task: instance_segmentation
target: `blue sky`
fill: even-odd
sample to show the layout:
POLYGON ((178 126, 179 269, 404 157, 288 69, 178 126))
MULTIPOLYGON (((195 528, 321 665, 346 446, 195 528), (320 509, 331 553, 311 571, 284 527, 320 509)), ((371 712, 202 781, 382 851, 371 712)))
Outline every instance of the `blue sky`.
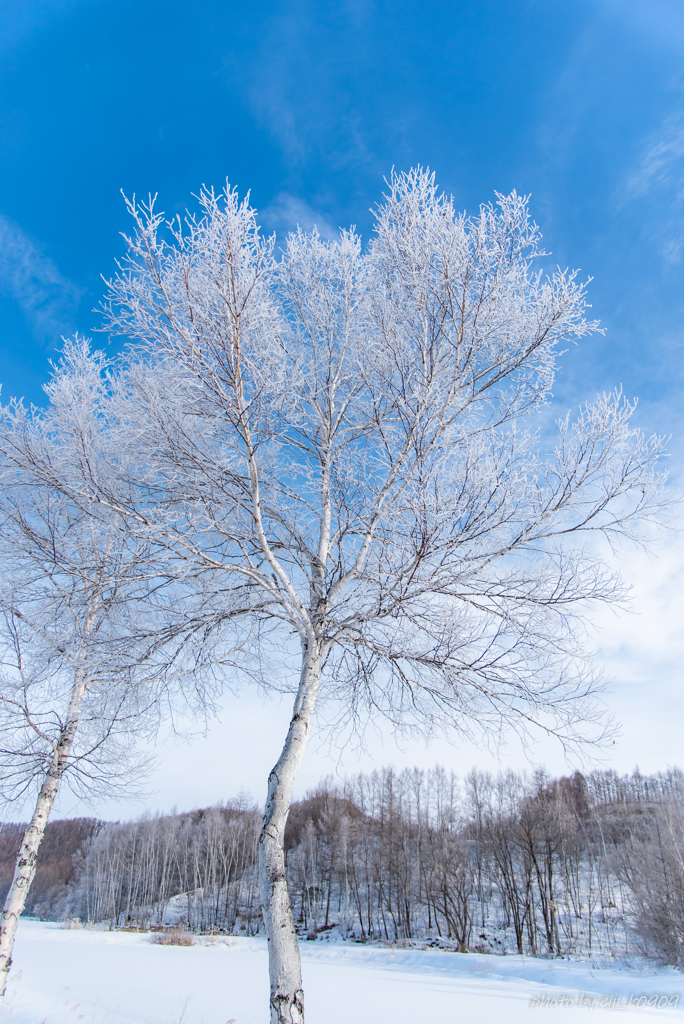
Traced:
MULTIPOLYGON (((0 376, 4 394, 41 402, 41 388, 63 334, 94 329, 102 275, 111 274, 127 223, 120 190, 141 195, 158 191, 162 210, 181 212, 201 185, 229 182, 251 192, 266 227, 280 232, 316 223, 324 233, 353 222, 367 236, 385 174, 417 164, 429 165, 460 208, 474 211, 497 190, 527 192, 553 261, 594 277, 589 296, 608 333, 585 343, 567 355, 555 391, 561 410, 615 384, 641 399, 638 419, 647 429, 673 435, 673 468, 678 476, 683 427, 684 251, 684 7, 680 0, 422 0, 334 0, 269 0, 248 4, 225 0, 133 0, 1 0, 0 22, 0 376)), ((673 694, 680 676, 670 675, 673 694)), ((671 566, 680 554, 669 548, 671 566)))
POLYGON ((202 183, 219 185, 226 179, 251 193, 267 227, 285 230, 298 221, 336 227, 354 222, 367 234, 372 207, 392 166, 429 165, 460 207, 473 211, 496 190, 532 193, 532 208, 555 260, 591 275, 594 310, 609 330, 605 340, 593 340, 566 360, 556 393, 569 402, 615 383, 641 398, 651 426, 679 434, 684 293, 684 9, 678 0, 574 0, 573 4, 535 0, 352 2, 157 2, 153 0, 6 0, 0 7, 0 133, 0 343, 4 392, 39 400, 48 361, 63 332, 93 330, 102 274, 110 274, 127 223, 119 191, 159 194, 163 210, 182 211, 202 183))

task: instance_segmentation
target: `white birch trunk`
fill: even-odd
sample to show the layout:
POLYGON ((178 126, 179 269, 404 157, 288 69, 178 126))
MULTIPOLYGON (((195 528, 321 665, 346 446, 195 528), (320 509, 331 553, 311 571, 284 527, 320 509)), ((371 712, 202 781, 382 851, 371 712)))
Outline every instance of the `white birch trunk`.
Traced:
POLYGON ((27 896, 36 872, 38 852, 61 782, 75 738, 82 699, 86 688, 82 679, 78 679, 73 689, 68 717, 55 748, 52 761, 41 786, 32 818, 24 834, 17 858, 13 879, 5 900, 0 921, 0 1003, 4 997, 11 965, 14 940, 20 916, 25 906, 27 896))
POLYGON ((294 781, 307 745, 319 684, 321 667, 319 650, 309 648, 305 655, 298 691, 285 743, 279 759, 269 776, 268 793, 262 829, 259 840, 259 883, 268 944, 269 961, 271 1024, 304 1024, 304 1011, 300 956, 285 874, 284 836, 294 781))

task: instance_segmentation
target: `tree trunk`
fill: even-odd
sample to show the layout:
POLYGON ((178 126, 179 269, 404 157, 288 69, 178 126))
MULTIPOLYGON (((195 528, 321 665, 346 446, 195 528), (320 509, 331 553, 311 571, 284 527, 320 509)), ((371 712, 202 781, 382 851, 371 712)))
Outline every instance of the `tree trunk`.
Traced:
POLYGON ((18 855, 13 879, 4 904, 0 925, 0 1001, 4 997, 8 976, 12 962, 11 956, 18 920, 24 908, 28 892, 36 872, 38 851, 59 787, 59 779, 49 773, 41 788, 32 819, 24 834, 18 855))
POLYGON ((13 879, 6 898, 0 920, 0 1003, 4 997, 12 961, 13 946, 19 918, 24 909, 28 893, 36 872, 38 851, 52 810, 75 738, 80 707, 85 689, 82 680, 77 680, 72 696, 67 722, 56 745, 53 759, 42 784, 31 821, 24 834, 17 858, 13 879))
POLYGON ((269 776, 267 801, 259 843, 259 881, 263 913, 268 943, 270 988, 271 1024, 303 1024, 304 1014, 300 956, 285 874, 284 836, 294 781, 306 748, 320 680, 320 650, 310 647, 305 651, 299 687, 285 743, 279 759, 269 776))

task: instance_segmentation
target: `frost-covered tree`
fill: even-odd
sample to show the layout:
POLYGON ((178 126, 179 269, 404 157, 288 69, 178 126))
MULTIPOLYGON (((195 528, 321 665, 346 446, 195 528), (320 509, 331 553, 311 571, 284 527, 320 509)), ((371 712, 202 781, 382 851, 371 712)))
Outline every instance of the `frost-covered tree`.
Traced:
MULTIPOLYGON (((584 661, 579 611, 589 603, 614 600, 619 586, 583 537, 630 535, 634 523, 656 513, 660 482, 654 468, 663 446, 629 427, 633 407, 618 394, 603 395, 560 423, 549 456, 524 422, 548 405, 559 349, 597 329, 585 319, 585 289, 573 272, 541 273, 539 236, 524 199, 512 193, 472 218, 457 214, 426 171, 393 176, 366 249, 353 230, 330 242, 300 231, 289 236, 281 256, 260 233, 255 211, 233 191, 201 193, 202 214, 167 224, 152 206, 129 205, 136 224, 125 261, 109 285, 106 328, 130 340, 128 363, 117 382, 118 452, 137 452, 130 501, 121 513, 166 551, 166 572, 200 579, 218 614, 250 618, 254 648, 265 624, 281 637, 282 681, 298 657, 293 712, 281 753, 270 775, 260 846, 260 885, 269 946, 272 1024, 301 1022, 304 1014, 299 956, 285 876, 283 840, 294 781, 322 698, 349 724, 382 714, 399 729, 541 728, 570 743, 595 716, 597 680, 584 661)), ((93 489, 105 503, 117 504, 95 481, 93 489)))
MULTIPOLYGON (((28 411, 18 402, 3 409, 0 427, 0 739, 0 800, 22 804, 33 795, 36 803, 19 850, 13 879, 0 918, 0 999, 4 995, 17 925, 36 871, 39 847, 60 788, 66 783, 79 796, 93 797, 130 790, 146 767, 146 758, 135 755, 134 739, 157 726, 164 677, 153 678, 158 634, 150 600, 145 541, 127 531, 120 515, 98 502, 74 499, 84 492, 78 485, 84 463, 94 472, 101 457, 97 394, 102 390, 101 357, 90 357, 87 346, 77 340, 66 347, 64 360, 48 387, 49 409, 28 411), (73 496, 54 486, 59 480, 71 482, 73 496)), ((164 588, 154 581, 157 595, 164 588)))

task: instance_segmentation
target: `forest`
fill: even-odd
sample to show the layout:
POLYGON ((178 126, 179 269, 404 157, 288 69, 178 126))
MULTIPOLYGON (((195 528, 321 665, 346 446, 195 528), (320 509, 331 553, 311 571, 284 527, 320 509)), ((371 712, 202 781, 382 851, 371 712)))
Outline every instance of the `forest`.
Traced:
MULTIPOLYGON (((463 780, 439 767, 400 771, 386 768, 338 782, 330 776, 291 809, 286 835, 288 885, 298 934, 307 939, 339 937, 364 942, 437 944, 455 950, 557 956, 597 954, 616 958, 644 952, 662 962, 681 964, 684 929, 684 774, 677 769, 651 776, 600 771, 553 779, 540 770, 534 774, 470 772, 463 780)), ((142 818, 122 824, 90 821, 56 822, 49 826, 42 858, 54 860, 60 828, 64 850, 71 842, 73 870, 49 886, 40 871, 26 909, 38 917, 107 923, 111 928, 181 927, 189 931, 255 935, 264 930, 256 873, 261 812, 243 799, 204 810, 142 818)), ((5 863, 9 831, 21 827, 4 825, 0 839, 5 863)))

